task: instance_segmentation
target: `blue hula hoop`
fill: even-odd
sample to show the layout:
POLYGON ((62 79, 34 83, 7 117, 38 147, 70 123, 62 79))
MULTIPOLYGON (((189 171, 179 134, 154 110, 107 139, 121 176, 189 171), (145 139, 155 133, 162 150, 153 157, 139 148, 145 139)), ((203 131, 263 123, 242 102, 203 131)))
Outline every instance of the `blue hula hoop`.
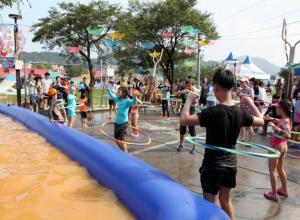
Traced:
POLYGON ((263 153, 251 152, 243 150, 236 149, 232 149, 221 147, 211 145, 198 142, 206 139, 203 137, 186 137, 185 140, 190 143, 201 147, 208 148, 213 150, 222 151, 228 153, 235 154, 241 156, 251 156, 263 158, 279 158, 281 154, 278 150, 272 148, 264 145, 258 144, 253 144, 246 142, 237 141, 237 143, 245 146, 258 148, 259 149, 267 150, 271 152, 272 153, 263 153))

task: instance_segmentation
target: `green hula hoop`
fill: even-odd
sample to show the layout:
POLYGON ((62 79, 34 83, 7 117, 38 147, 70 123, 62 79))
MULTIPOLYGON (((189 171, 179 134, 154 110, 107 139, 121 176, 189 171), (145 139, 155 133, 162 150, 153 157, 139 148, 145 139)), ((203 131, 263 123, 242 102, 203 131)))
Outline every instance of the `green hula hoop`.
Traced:
POLYGON ((85 104, 81 103, 83 104, 78 104, 75 106, 68 106, 64 107, 63 104, 58 104, 58 108, 60 109, 64 109, 62 108, 66 109, 70 108, 75 107, 75 108, 83 106, 85 104))
MULTIPOLYGON (((297 145, 295 146, 300 147, 300 142, 298 141, 293 140, 289 138, 286 138, 281 135, 277 134, 273 133, 275 134, 272 134, 274 137, 285 140, 291 143, 297 145)), ((293 134, 300 135, 300 132, 292 131, 291 130, 291 134, 293 134)))
POLYGON ((246 142, 237 141, 237 143, 245 146, 252 147, 260 149, 262 149, 270 151, 272 153, 260 153, 245 151, 244 150, 230 149, 222 147, 215 146, 198 142, 207 139, 203 137, 186 137, 185 140, 190 143, 195 145, 198 146, 211 149, 213 150, 222 151, 228 153, 235 154, 241 156, 251 156, 263 158, 279 158, 281 154, 278 150, 272 148, 264 145, 258 144, 253 144, 246 142))

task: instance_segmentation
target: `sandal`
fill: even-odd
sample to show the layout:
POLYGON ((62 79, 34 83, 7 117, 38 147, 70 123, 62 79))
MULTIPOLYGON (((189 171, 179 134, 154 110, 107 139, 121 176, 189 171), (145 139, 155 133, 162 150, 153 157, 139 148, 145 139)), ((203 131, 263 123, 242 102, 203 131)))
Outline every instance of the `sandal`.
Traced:
POLYGON ((282 189, 282 188, 278 188, 280 189, 277 189, 277 194, 281 196, 288 197, 288 192, 282 189))
POLYGON ((278 196, 271 191, 267 192, 265 192, 264 195, 265 198, 269 200, 271 200, 277 202, 278 200, 278 196))

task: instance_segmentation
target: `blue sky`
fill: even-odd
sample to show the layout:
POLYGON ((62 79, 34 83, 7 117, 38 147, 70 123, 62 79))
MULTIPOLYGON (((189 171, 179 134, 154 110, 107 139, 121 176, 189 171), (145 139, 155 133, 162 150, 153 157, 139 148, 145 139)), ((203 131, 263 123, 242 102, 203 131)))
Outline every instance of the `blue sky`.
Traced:
MULTIPOLYGON (((219 61, 224 59, 231 50, 235 56, 249 55, 264 58, 277 65, 281 66, 286 63, 283 46, 283 42, 281 38, 281 26, 284 17, 288 23, 293 23, 288 26, 288 40, 292 45, 298 40, 300 40, 300 0, 290 0, 286 1, 278 0, 251 0, 247 1, 235 0, 199 0, 197 6, 198 9, 212 13, 218 31, 222 37, 214 46, 206 47, 204 51, 204 60, 215 60, 219 61)), ((32 9, 25 5, 21 7, 23 19, 18 23, 26 25, 31 25, 41 18, 47 15, 50 7, 55 7, 59 1, 55 0, 42 1, 40 0, 29 0, 32 5, 32 9)), ((41 45, 31 42, 32 34, 30 34, 26 43, 24 51, 41 51, 41 45)), ((13 21, 8 18, 8 14, 17 12, 16 7, 11 8, 6 8, 1 11, 1 18, 3 23, 10 23, 13 21)), ((300 43, 296 50, 295 62, 300 62, 300 43)), ((126 8, 127 1, 114 0, 110 0, 111 3, 118 3, 126 8)), ((81 0, 82 3, 89 2, 89 0, 81 0)))

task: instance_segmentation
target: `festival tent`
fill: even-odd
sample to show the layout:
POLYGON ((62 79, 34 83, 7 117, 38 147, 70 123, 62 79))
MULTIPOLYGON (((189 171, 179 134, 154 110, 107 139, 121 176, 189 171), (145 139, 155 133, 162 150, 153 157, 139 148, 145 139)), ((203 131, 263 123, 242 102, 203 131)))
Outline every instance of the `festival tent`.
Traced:
POLYGON ((231 71, 235 73, 237 78, 242 78, 244 77, 251 78, 255 77, 253 78, 264 80, 269 80, 271 75, 266 73, 254 64, 249 56, 248 55, 242 63, 239 62, 239 60, 234 58, 232 52, 230 52, 226 59, 225 58, 224 62, 226 65, 225 69, 230 69, 231 71))
POLYGON ((247 56, 244 61, 245 62, 242 62, 240 67, 239 70, 239 77, 242 78, 244 77, 253 78, 264 80, 270 80, 270 74, 268 74, 266 73, 254 64, 249 56, 247 56))
POLYGON ((231 51, 230 53, 224 61, 225 62, 229 62, 234 60, 233 55, 233 54, 231 51))
POLYGON ((299 63, 291 65, 289 64, 286 65, 287 68, 288 66, 288 68, 293 70, 294 75, 298 78, 300 77, 300 61, 299 63))

